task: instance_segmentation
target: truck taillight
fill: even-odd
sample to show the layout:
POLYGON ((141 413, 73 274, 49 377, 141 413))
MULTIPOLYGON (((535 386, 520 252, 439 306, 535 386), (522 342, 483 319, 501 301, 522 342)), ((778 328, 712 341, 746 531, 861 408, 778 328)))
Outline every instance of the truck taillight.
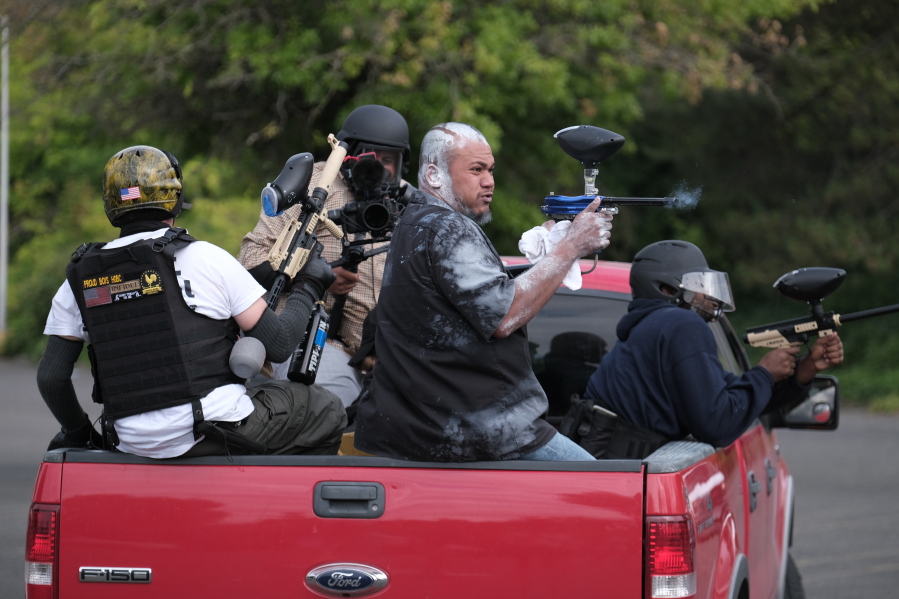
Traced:
POLYGON ((57 588, 57 579, 59 520, 59 505, 33 504, 29 514, 26 542, 25 569, 26 599, 56 599, 58 595, 57 588))
POLYGON ((687 516, 653 516, 647 518, 646 564, 647 580, 647 597, 652 599, 681 598, 693 597, 696 593, 696 578, 694 566, 695 543, 692 522, 687 516))

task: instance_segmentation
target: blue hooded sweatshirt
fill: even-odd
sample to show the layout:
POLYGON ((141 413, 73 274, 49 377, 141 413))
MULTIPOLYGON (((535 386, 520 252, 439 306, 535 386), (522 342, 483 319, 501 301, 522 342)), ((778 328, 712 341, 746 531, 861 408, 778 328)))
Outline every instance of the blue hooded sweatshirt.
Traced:
MULTIPOLYGON (((629 304, 628 313, 619 323, 617 330, 619 341, 591 377, 586 392, 588 398, 597 399, 626 420, 675 440, 689 436, 718 447, 724 447, 735 441, 765 409, 772 400, 773 378, 766 369, 757 366, 739 376, 724 370, 719 360, 716 342, 708 325, 698 314, 663 300, 636 299, 629 304)), ((805 389, 794 382, 776 395, 787 393, 791 398, 805 389)))

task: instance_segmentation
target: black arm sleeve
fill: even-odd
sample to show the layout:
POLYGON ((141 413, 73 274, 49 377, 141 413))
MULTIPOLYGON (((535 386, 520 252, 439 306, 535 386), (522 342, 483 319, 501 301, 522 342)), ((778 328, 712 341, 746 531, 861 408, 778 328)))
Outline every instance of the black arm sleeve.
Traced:
POLYGON ((260 285, 262 285, 265 289, 270 290, 274 284, 278 274, 272 267, 269 261, 265 261, 260 264, 248 270, 248 271, 260 285))
POLYGON ((84 423, 86 415, 79 403, 71 379, 75 364, 83 348, 83 342, 65 339, 55 335, 50 335, 37 370, 37 385, 46 404, 63 429, 68 431, 76 429, 84 423))
POLYGON ((266 308, 256 325, 245 333, 258 339, 265 345, 267 358, 273 362, 282 362, 287 360, 300 342, 309 322, 315 300, 314 291, 305 285, 295 284, 280 315, 276 315, 270 308, 266 308))
POLYGON ((786 412, 790 411, 805 399, 808 391, 811 387, 811 383, 804 385, 798 383, 795 375, 787 379, 779 382, 774 385, 771 399, 762 413, 765 414, 782 409, 786 412))

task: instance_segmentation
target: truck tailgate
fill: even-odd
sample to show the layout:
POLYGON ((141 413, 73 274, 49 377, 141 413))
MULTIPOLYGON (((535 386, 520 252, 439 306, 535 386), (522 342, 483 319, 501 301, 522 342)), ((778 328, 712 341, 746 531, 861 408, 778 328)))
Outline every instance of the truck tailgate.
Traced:
MULTIPOLYGON (((376 568, 387 575, 382 597, 422 597, 505 596, 538 597, 582 595, 585 589, 595 589, 598 596, 640 596, 642 583, 643 473, 639 462, 555 463, 513 463, 446 466, 369 458, 263 458, 237 457, 234 461, 162 463, 134 459, 130 464, 66 462, 63 473, 60 524, 60 596, 69 599, 80 597, 321 597, 307 585, 307 574, 326 564, 360 564, 376 568), (139 574, 134 582, 106 582, 112 568, 139 574), (143 583, 144 570, 151 571, 151 583, 143 583)), ((354 596, 351 587, 333 596, 354 596)))

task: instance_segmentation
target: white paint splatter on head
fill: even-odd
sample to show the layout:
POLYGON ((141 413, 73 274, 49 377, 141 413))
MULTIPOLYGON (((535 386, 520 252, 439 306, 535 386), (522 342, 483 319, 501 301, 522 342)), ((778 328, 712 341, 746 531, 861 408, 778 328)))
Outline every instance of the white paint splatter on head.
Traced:
POLYGON ((458 204, 457 198, 449 172, 449 168, 453 151, 473 142, 481 143, 489 145, 483 134, 474 127, 468 124, 455 122, 448 122, 437 125, 428 131, 423 139, 420 151, 419 170, 419 186, 424 190, 455 206, 458 204))

